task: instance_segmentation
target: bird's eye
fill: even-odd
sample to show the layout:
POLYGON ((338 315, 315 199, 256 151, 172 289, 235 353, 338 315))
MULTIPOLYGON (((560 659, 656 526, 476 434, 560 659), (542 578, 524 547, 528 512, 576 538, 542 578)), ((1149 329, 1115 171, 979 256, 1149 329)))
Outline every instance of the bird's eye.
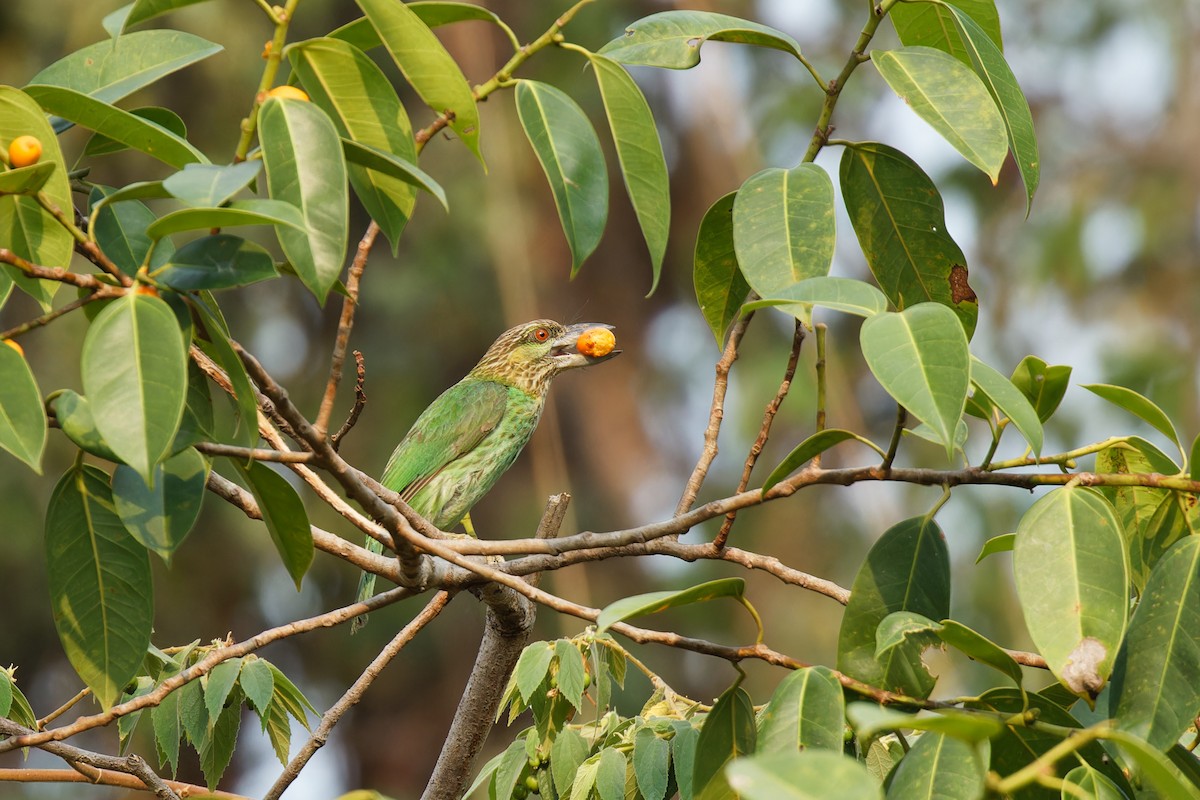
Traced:
POLYGON ((548 329, 544 327, 539 327, 534 330, 531 337, 537 342, 546 342, 550 337, 550 333, 548 329))

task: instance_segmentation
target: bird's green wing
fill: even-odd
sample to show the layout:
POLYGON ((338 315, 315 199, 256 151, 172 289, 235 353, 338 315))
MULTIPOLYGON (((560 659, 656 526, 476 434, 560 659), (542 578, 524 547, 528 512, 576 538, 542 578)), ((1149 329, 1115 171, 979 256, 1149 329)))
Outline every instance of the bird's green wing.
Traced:
POLYGON ((474 448, 501 422, 507 403, 509 388, 501 383, 467 378, 449 388, 425 409, 393 453, 384 471, 381 483, 409 500, 448 464, 474 448))

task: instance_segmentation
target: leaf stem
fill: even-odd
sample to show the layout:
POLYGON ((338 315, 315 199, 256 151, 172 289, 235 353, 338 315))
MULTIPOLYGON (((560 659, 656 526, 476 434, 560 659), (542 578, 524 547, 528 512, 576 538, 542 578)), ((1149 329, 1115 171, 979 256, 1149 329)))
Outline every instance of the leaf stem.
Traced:
POLYGON ((1131 437, 1127 436, 1118 436, 1062 453, 1039 457, 1032 457, 1026 456, 1019 458, 987 464, 981 468, 991 472, 1029 466, 1034 466, 1046 464, 1058 464, 1065 467, 1073 467, 1075 459, 1127 443, 1131 437))
POLYGON ((241 134, 235 152, 233 163, 239 163, 245 161, 256 133, 258 112, 267 91, 271 89, 277 76, 290 23, 300 0, 288 0, 280 13, 266 4, 265 0, 255 0, 267 13, 275 25, 275 30, 265 55, 266 63, 248 115, 241 123, 241 134))

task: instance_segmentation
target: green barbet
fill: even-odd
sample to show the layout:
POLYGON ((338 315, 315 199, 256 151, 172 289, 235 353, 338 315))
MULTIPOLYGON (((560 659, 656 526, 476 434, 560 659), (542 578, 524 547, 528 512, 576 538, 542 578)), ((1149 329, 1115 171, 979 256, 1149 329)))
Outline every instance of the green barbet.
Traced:
MULTIPOLYGON (((538 425, 551 381, 558 373, 608 360, 621 352, 611 349, 611 324, 581 323, 566 326, 551 320, 535 320, 509 329, 497 339, 467 376, 444 392, 425 409, 396 448, 386 466, 380 483, 399 494, 412 508, 443 531, 457 525, 514 462, 538 425), (597 328, 602 330, 609 344, 598 349, 592 343, 597 328)), ((365 572, 359 582, 358 600, 371 596, 376 576, 365 572)), ((381 544, 368 537, 366 546, 374 553, 382 552, 381 544)), ((366 619, 359 617, 354 625, 359 628, 366 619)))

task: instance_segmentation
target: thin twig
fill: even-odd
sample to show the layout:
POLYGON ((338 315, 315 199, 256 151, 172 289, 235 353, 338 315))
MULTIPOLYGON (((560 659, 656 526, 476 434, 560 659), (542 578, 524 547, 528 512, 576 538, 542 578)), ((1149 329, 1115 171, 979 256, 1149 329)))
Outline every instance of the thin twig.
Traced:
POLYGON ((731 329, 722 355, 715 367, 715 381, 708 423, 704 435, 704 445, 701 455, 690 476, 675 511, 677 517, 689 511, 694 503, 710 467, 718 452, 717 441, 724 413, 724 401, 727 390, 729 374, 733 363, 738 357, 738 347, 755 312, 749 312, 738 319, 731 329))
POLYGON ((249 448, 212 442, 199 442, 193 445, 199 452, 209 455, 228 457, 235 460, 248 461, 260 461, 295 464, 300 463, 310 463, 314 461, 314 455, 309 452, 284 451, 262 448, 249 448))
POLYGON ((0 340, 11 339, 35 329, 46 325, 58 318, 102 297, 99 293, 93 293, 77 299, 61 307, 26 322, 13 327, 0 333, 0 340))
MULTIPOLYGON (((85 775, 75 769, 9 769, 0 769, 0 782, 41 783, 85 783, 137 790, 145 790, 145 783, 136 776, 120 772, 100 769, 96 770, 89 770, 89 775, 85 775)), ((164 779, 164 783, 182 797, 194 797, 217 798, 221 800, 251 800, 248 797, 220 790, 208 791, 206 787, 185 783, 180 781, 164 779)))
POLYGON ((345 283, 346 295, 343 299, 341 314, 332 352, 329 377, 314 426, 322 435, 327 432, 344 366, 345 358, 358 304, 361 280, 371 249, 380 230, 379 225, 372 219, 359 243, 345 283))
POLYGON ((359 702, 369 687, 398 653, 431 621, 436 618, 454 596, 451 592, 439 591, 427 604, 424 609, 395 636, 372 661, 339 700, 324 713, 319 724, 297 754, 291 760, 283 772, 264 796, 262 800, 277 800, 294 781, 318 749, 324 746, 333 728, 347 711, 359 702))
POLYGON ((356 365, 355 402, 346 420, 341 427, 331 438, 331 444, 335 451, 339 450, 343 438, 347 435, 357 422, 365 406, 367 399, 365 392, 365 369, 363 355, 360 351, 354 349, 353 354, 356 365))
POLYGON ((816 413, 815 428, 818 432, 826 429, 826 408, 827 378, 826 341, 827 327, 826 323, 817 323, 815 327, 816 339, 816 361, 815 365, 816 387, 816 413))
POLYGON ((16 267, 28 276, 70 284, 85 289, 89 289, 107 296, 116 296, 124 293, 121 290, 99 280, 93 275, 86 275, 72 272, 62 267, 47 267, 35 264, 23 258, 7 248, 0 247, 0 262, 16 267))
MULTIPOLYGON (((788 393, 798 365, 801 348, 805 338, 805 329, 802 321, 796 320, 792 345, 784 375, 776 394, 770 403, 766 406, 758 435, 747 456, 737 491, 742 492, 748 487, 752 471, 768 439, 774 418, 788 393)), ((713 542, 717 549, 724 547, 731 529, 736 519, 736 512, 729 512, 713 542)))
POLYGON ((907 419, 907 410, 901 405, 897 404, 896 420, 887 452, 880 466, 881 470, 890 470, 895 458, 897 454, 902 435, 907 419))
POLYGON ((80 701, 91 694, 90 688, 85 687, 78 692, 73 697, 49 714, 42 718, 38 719, 35 726, 37 730, 42 730, 50 723, 69 710, 80 701))

